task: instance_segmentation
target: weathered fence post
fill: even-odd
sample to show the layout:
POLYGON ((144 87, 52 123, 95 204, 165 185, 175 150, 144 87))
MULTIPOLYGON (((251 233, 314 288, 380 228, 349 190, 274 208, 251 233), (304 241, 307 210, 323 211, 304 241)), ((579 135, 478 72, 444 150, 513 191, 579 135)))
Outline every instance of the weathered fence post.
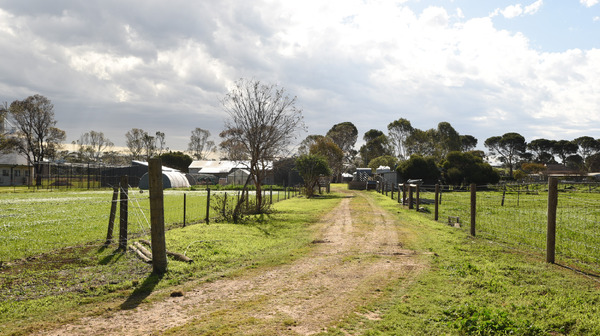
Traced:
POLYGON ((471 216, 471 221, 470 234, 473 236, 477 235, 476 234, 476 191, 477 187, 475 183, 470 185, 471 199, 471 210, 470 208, 471 216))
POLYGON ((549 178, 548 183, 548 197, 547 230, 547 252, 546 261, 549 263, 555 263, 555 249, 556 227, 556 218, 558 198, 558 188, 557 190, 558 180, 555 178, 549 178))
POLYGON ((501 206, 504 206, 505 199, 506 189, 506 185, 503 186, 503 191, 501 203, 501 206))
POLYGON ((402 195, 400 191, 400 184, 397 184, 398 189, 397 202, 398 203, 399 203, 403 202, 402 197, 402 195))
POLYGON ((435 186, 435 201, 434 220, 436 221, 438 220, 439 210, 439 206, 438 201, 439 203, 439 196, 440 186, 441 185, 437 184, 435 186))
POLYGON ((403 184, 402 199, 402 204, 404 205, 406 204, 407 196, 407 190, 408 186, 407 183, 405 183, 403 184))
POLYGON ((149 166, 149 173, 148 171, 149 182, 151 229, 151 240, 152 256, 153 272, 159 274, 167 272, 167 264, 164 219, 164 203, 161 158, 152 158, 148 160, 149 166))
POLYGON ((116 215, 117 201, 119 193, 119 189, 118 187, 114 187, 113 189, 113 193, 112 197, 110 214, 109 219, 107 235, 105 245, 109 245, 112 241, 114 222, 116 215))
POLYGON ((120 219, 119 242, 119 249, 124 250, 128 249, 127 248, 128 215, 128 176, 121 176, 120 185, 120 219))
POLYGON ((413 209, 414 208, 413 201, 413 188, 411 184, 409 184, 408 187, 408 197, 409 209, 413 209))
POLYGON ((186 225, 186 193, 184 193, 183 198, 183 227, 187 226, 186 225))
POLYGON ((394 197, 394 186, 396 185, 392 184, 391 185, 391 198, 393 201, 394 197))
POLYGON ((227 217, 226 216, 227 197, 227 193, 225 190, 224 197, 222 212, 223 218, 227 217))
POLYGON ((416 184, 416 211, 419 211, 420 205, 420 185, 418 184, 416 184))
POLYGON ((271 184, 270 189, 270 204, 273 204, 273 187, 271 184))
POLYGON ((210 206, 210 188, 207 188, 207 196, 206 211, 206 215, 205 220, 206 224, 209 224, 210 206))

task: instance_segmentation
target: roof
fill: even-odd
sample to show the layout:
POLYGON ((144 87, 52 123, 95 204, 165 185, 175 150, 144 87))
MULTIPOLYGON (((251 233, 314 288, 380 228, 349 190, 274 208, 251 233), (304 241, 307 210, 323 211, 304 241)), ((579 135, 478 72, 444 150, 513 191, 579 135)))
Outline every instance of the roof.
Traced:
MULTIPOLYGON (((163 171, 162 173, 163 189, 170 188, 189 188, 190 184, 184 173, 172 171, 163 171)), ((141 178, 139 184, 139 189, 149 189, 149 177, 147 172, 141 178)))
MULTIPOLYGON (((199 169, 199 173, 206 174, 226 174, 230 173, 233 169, 248 169, 250 163, 247 161, 231 161, 227 160, 215 161, 199 160, 197 161, 193 161, 188 168, 191 169, 199 169)), ((266 166, 266 170, 272 170, 272 162, 268 162, 266 166)))
MULTIPOLYGON (((143 166, 148 166, 148 162, 135 160, 132 160, 132 165, 143 166)), ((162 171, 165 172, 180 172, 179 170, 172 168, 164 166, 162 166, 162 171)))
POLYGON ((28 165, 26 157, 16 152, 12 152, 8 153, 0 153, 0 165, 19 165, 24 166, 28 165))

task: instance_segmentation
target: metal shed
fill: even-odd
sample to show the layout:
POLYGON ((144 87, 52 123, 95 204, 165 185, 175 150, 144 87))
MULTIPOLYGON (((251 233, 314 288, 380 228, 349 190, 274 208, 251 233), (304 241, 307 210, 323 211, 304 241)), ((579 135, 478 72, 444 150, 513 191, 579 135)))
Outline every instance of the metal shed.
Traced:
MULTIPOLYGON (((163 185, 163 189, 172 188, 189 188, 190 184, 184 173, 179 172, 169 171, 163 171, 162 174, 163 185)), ((148 172, 141 177, 139 184, 139 188, 145 190, 149 189, 149 181, 148 172)))

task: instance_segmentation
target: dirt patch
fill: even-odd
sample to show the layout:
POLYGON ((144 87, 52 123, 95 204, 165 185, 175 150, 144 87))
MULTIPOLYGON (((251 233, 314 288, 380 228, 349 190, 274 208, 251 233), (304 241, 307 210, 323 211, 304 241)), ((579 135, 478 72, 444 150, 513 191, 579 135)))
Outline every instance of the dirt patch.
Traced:
MULTIPOLYGON (((308 335, 320 332, 377 298, 388 285, 402 278, 410 278, 424 267, 413 251, 402 249, 398 233, 398 225, 392 217, 359 192, 352 192, 358 199, 346 198, 317 225, 320 231, 313 243, 313 250, 309 255, 292 263, 268 269, 251 270, 238 277, 202 284, 192 290, 150 305, 142 305, 135 309, 115 312, 109 316, 83 318, 78 324, 66 325, 46 335, 81 335, 96 334, 137 335, 160 334, 180 326, 171 333, 208 334, 212 332, 224 334, 293 334, 308 335)), ((361 316, 371 319, 379 318, 376 312, 361 312, 361 316)))

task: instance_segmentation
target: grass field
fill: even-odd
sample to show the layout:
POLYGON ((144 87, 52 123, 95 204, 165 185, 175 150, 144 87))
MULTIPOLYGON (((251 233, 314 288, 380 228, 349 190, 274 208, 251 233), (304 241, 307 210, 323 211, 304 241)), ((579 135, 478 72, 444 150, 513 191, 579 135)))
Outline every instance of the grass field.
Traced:
MULTIPOLYGON (((0 261, 4 262, 16 259, 29 257, 56 249, 75 245, 92 243, 103 244, 106 239, 112 198, 112 190, 99 190, 97 191, 39 191, 27 193, 0 193, 0 261)), ((168 190, 164 193, 165 221, 167 228, 183 225, 183 215, 184 193, 186 200, 186 224, 204 222, 206 217, 206 191, 192 191, 168 190)), ((130 192, 128 233, 135 237, 149 232, 149 209, 148 192, 142 193, 135 189, 130 192)), ((228 193, 230 204, 237 196, 237 191, 212 191, 212 206, 216 205, 215 198, 228 193)), ((283 200, 285 196, 283 192, 273 191, 273 201, 283 200)), ((118 236, 119 218, 117 206, 117 216, 114 226, 114 234, 118 236)), ((211 207, 210 212, 211 221, 218 216, 217 210, 211 207)), ((267 197, 270 201, 270 193, 267 197)))

